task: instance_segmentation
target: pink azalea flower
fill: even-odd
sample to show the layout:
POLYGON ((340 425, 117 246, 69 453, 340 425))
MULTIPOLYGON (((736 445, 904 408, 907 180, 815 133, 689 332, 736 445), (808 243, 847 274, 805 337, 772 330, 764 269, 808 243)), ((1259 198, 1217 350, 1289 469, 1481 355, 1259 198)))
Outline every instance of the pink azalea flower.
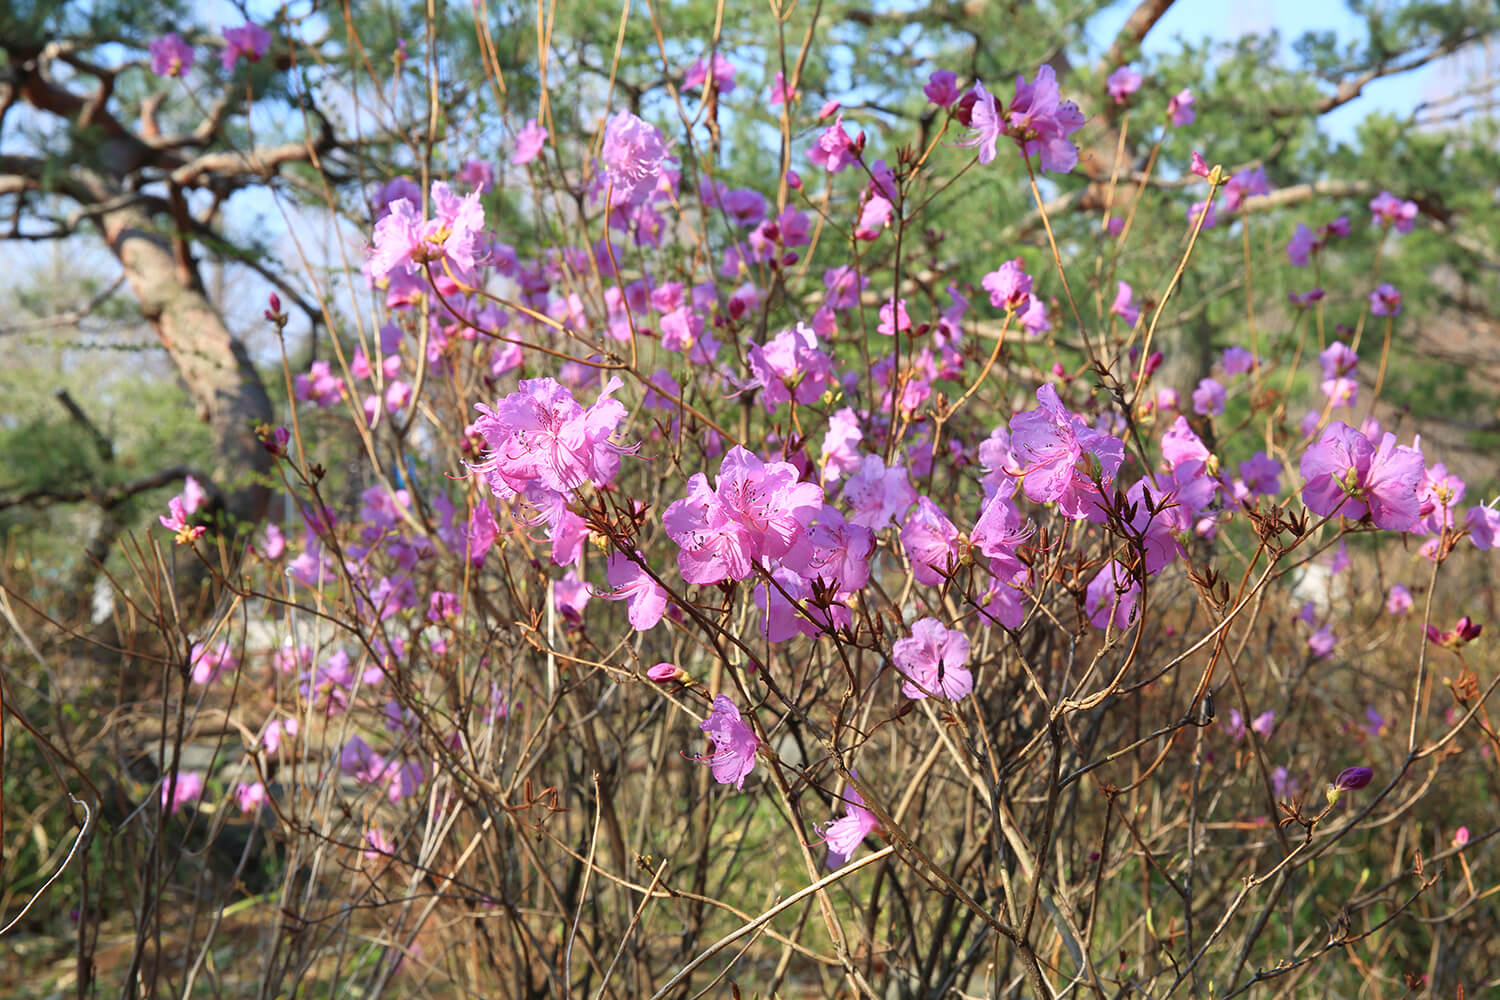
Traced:
POLYGON ((700 729, 708 735, 715 747, 714 753, 690 758, 710 765, 715 779, 720 784, 735 784, 737 789, 743 789, 744 780, 753 770, 759 741, 750 725, 742 720, 740 711, 727 696, 720 694, 713 699, 711 713, 700 725, 700 729))
POLYGON ((817 337, 805 325, 799 324, 796 328, 782 331, 764 345, 752 344, 747 353, 749 367, 756 381, 763 389, 763 401, 768 412, 774 412, 781 404, 794 400, 804 406, 816 402, 835 382, 833 362, 820 348, 817 337))
POLYGON ((580 578, 575 570, 570 568, 563 577, 553 582, 553 597, 558 612, 566 621, 577 624, 582 621, 584 610, 592 595, 588 585, 580 578))
POLYGON ((1309 308, 1325 296, 1325 291, 1319 287, 1304 293, 1288 293, 1288 301, 1295 307, 1301 310, 1309 308))
POLYGON ((1029 336, 1039 336, 1051 329, 1047 306, 1037 295, 1033 294, 1028 296, 1026 305, 1020 312, 1019 317, 1023 328, 1029 336))
POLYGON ((184 486, 181 496, 183 508, 186 514, 193 514, 203 507, 209 497, 201 485, 193 476, 189 475, 185 479, 184 486))
POLYGON ((894 213, 894 207, 890 201, 881 195, 873 195, 866 200, 853 233, 855 239, 874 242, 889 225, 894 213))
POLYGON ((879 321, 877 327, 877 332, 887 336, 893 336, 898 332, 905 332, 911 329, 911 323, 904 298, 894 302, 888 301, 882 304, 878 312, 879 321))
POLYGON ((475 565, 483 565, 487 553, 498 536, 498 527, 488 501, 481 497, 477 497, 470 519, 467 535, 469 558, 475 565))
MULTIPOLYGON (((1032 535, 1032 526, 1020 513, 1008 495, 996 492, 986 502, 970 534, 970 542, 982 555, 1003 562, 1004 566, 997 574, 1009 578, 1024 572, 1025 567, 1016 556, 1016 549, 1032 535)), ((992 573, 998 568, 991 565, 992 573)))
POLYGON ((846 481, 843 492, 843 499, 850 511, 849 522, 875 530, 879 530, 905 514, 917 500, 917 495, 909 480, 907 470, 901 466, 887 468, 879 455, 866 455, 862 459, 856 472, 846 481))
POLYGON ((536 119, 530 119, 517 134, 511 160, 512 165, 522 166, 531 162, 538 156, 545 144, 549 134, 547 129, 539 125, 536 119))
POLYGON ((300 401, 310 401, 322 408, 330 407, 342 401, 346 393, 346 388, 343 379, 333 374, 330 362, 323 360, 312 362, 308 373, 296 375, 294 382, 294 395, 300 401))
POLYGON ((279 526, 273 523, 268 523, 262 530, 260 535, 254 544, 255 551, 265 560, 272 561, 279 559, 286 549, 286 540, 279 526))
POLYGON ((466 187, 476 190, 481 194, 488 192, 494 185, 494 167, 486 161, 475 159, 466 159, 454 177, 466 187))
POLYGON ((1135 619, 1136 607, 1142 593, 1140 583, 1118 562, 1111 559, 1089 583, 1085 592, 1085 610, 1092 625, 1100 630, 1111 628, 1122 630, 1129 628, 1135 619))
POLYGON ((1109 310, 1111 314, 1120 316, 1127 327, 1135 327, 1139 317, 1139 309, 1132 304, 1133 291, 1130 285, 1123 281, 1117 281, 1117 295, 1109 310))
POLYGON ((957 564, 959 531, 928 497, 922 496, 917 499, 915 509, 909 514, 900 532, 902 546, 911 564, 913 575, 918 583, 931 586, 942 585, 951 567, 957 564))
POLYGON ((1268 456, 1264 451, 1260 451, 1240 465, 1240 478, 1244 481, 1249 496, 1275 496, 1281 491, 1280 476, 1282 472, 1282 464, 1277 460, 1268 456))
POLYGON ((1313 633, 1307 640, 1307 647, 1315 660, 1325 659, 1331 656, 1338 640, 1330 626, 1324 625, 1313 633))
POLYGON ((243 814, 256 812, 267 800, 267 792, 265 786, 259 782, 253 783, 242 783, 236 786, 234 795, 238 809, 243 814))
POLYGON ((1017 141, 1027 158, 1038 154, 1041 170, 1068 174, 1076 165, 1078 156, 1077 148, 1067 137, 1082 128, 1085 122, 1083 114, 1073 102, 1061 100, 1054 71, 1050 65, 1041 65, 1032 84, 1027 84, 1024 76, 1018 76, 1015 94, 1007 115, 1007 133, 1017 141))
POLYGON ((1186 462, 1195 461, 1207 464, 1213 456, 1192 429, 1185 417, 1179 415, 1162 438, 1161 444, 1163 459, 1169 467, 1174 467, 1186 462))
POLYGON ((1456 507, 1466 496, 1466 485, 1462 479, 1448 472, 1445 463, 1438 462, 1425 471, 1418 489, 1418 499, 1421 506, 1422 530, 1435 535, 1456 527, 1456 507))
POLYGON ((1401 293, 1388 283, 1383 283, 1369 294, 1370 313, 1375 316, 1392 316, 1399 315, 1401 311, 1401 293))
POLYGON ((783 558, 783 564, 809 582, 820 581, 834 589, 836 596, 847 597, 867 585, 870 574, 869 561, 875 545, 874 533, 870 528, 851 523, 835 508, 825 503, 814 522, 807 527, 805 537, 793 546, 783 558))
POLYGON ((188 544, 200 537, 207 531, 204 525, 193 525, 188 522, 188 515, 182 497, 174 496, 169 501, 169 515, 158 517, 159 522, 168 529, 176 532, 176 545, 188 544))
POLYGON ((484 221, 484 213, 477 190, 462 198, 456 197, 445 182, 434 182, 432 189, 433 219, 422 220, 420 206, 404 198, 392 202, 390 212, 376 223, 368 267, 371 278, 377 280, 420 274, 422 265, 447 261, 462 272, 470 272, 474 267, 484 221))
POLYGON ((1063 406, 1054 385, 1045 384, 1036 391, 1039 408, 1014 415, 1010 420, 1011 448, 1023 471, 1023 490, 1034 503, 1057 502, 1060 512, 1072 519, 1102 520, 1105 500, 1092 480, 1096 475, 1105 490, 1109 488, 1124 457, 1123 443, 1117 439, 1094 430, 1081 418, 1071 413, 1063 406))
POLYGON ((298 720, 294 719, 279 720, 274 718, 266 726, 260 738, 260 743, 266 752, 273 755, 277 753, 284 737, 295 737, 300 727, 298 720))
POLYGON ((159 76, 178 77, 185 75, 194 62, 194 51, 176 32, 171 32, 151 42, 149 46, 152 72, 159 76))
POLYGON ((242 56, 251 62, 258 62, 269 47, 271 40, 271 32, 253 23, 248 23, 241 27, 226 29, 224 35, 226 45, 221 55, 222 68, 227 72, 231 71, 242 56))
POLYGON ((650 668, 647 672, 648 678, 657 683, 666 683, 678 679, 683 676, 683 671, 674 664, 662 662, 650 668))
POLYGON ((1245 374, 1256 368, 1256 361, 1254 356, 1249 350, 1236 345, 1226 348, 1221 357, 1221 365, 1226 375, 1245 374))
POLYGON ((1480 636, 1483 626, 1473 622, 1469 616, 1465 615, 1458 620, 1452 629, 1444 631, 1434 625, 1428 624, 1425 631, 1428 640, 1443 647, 1456 650, 1465 646, 1480 636))
POLYGON ((364 843, 368 846, 362 852, 362 857, 367 860, 380 860, 389 858, 394 852, 395 846, 391 838, 387 836, 383 830, 377 827, 372 827, 364 832, 363 837, 364 843))
POLYGON ((163 777, 159 797, 162 807, 167 809, 169 815, 174 814, 186 806, 197 801, 201 798, 205 785, 204 775, 197 772, 178 772, 174 788, 170 774, 163 777))
POLYGON ((963 631, 948 629, 937 619, 928 617, 913 623, 911 636, 896 640, 892 649, 892 662, 905 679, 902 690, 907 697, 918 700, 934 697, 957 702, 973 691, 973 676, 966 666, 970 651, 969 641, 963 631))
POLYGON ((1387 530, 1412 531, 1418 527, 1421 510, 1417 490, 1426 468, 1420 451, 1412 447, 1398 446, 1394 435, 1386 433, 1377 449, 1365 436, 1342 422, 1334 422, 1325 430, 1317 443, 1307 449, 1301 460, 1300 470, 1305 483, 1301 499, 1313 513, 1330 516, 1336 513, 1356 521, 1368 514, 1376 526, 1387 530))
POLYGON ((1287 254, 1290 261, 1295 267, 1308 267, 1311 253, 1320 247, 1315 233, 1303 223, 1299 222, 1292 238, 1287 245, 1287 254))
POLYGON ((981 287, 988 292, 991 305, 996 308, 1011 309, 1019 309, 1027 304, 1031 295, 1033 282, 1031 276, 1025 272, 1022 261, 1019 258, 1002 263, 998 269, 984 276, 981 281, 981 287))
POLYGON ((1199 223, 1199 217, 1203 216, 1201 228, 1205 230, 1215 228, 1217 221, 1217 207, 1212 201, 1204 200, 1191 204, 1186 212, 1186 221, 1189 227, 1197 227, 1199 223))
POLYGON ((1413 599, 1408 589, 1400 584, 1393 584, 1389 591, 1384 606, 1387 613, 1393 615, 1405 615, 1413 609, 1413 599))
POLYGON ((189 658, 192 679, 195 684, 206 685, 213 683, 220 676, 226 673, 233 674, 239 669, 239 663, 227 641, 221 641, 216 646, 210 647, 203 642, 193 643, 189 658))
POLYGON ((532 482, 563 495, 590 481, 599 486, 610 483, 618 471, 620 456, 634 450, 609 441, 627 412, 624 405, 610 396, 622 383, 612 377, 594 403, 586 409, 576 401, 570 390, 550 378, 522 380, 519 390, 499 401, 494 409, 477 403, 481 416, 474 422, 474 430, 485 439, 487 450, 483 460, 472 468, 482 474, 491 490, 503 499, 524 491, 532 482))
MULTIPOLYGON (((726 96, 733 92, 736 86, 735 81, 736 69, 724 54, 716 51, 712 55, 712 74, 715 81, 715 90, 720 94, 726 96)), ((684 74, 683 90, 694 90, 704 87, 710 70, 700 55, 684 74)))
POLYGON ((1125 65, 1117 68, 1109 75, 1106 81, 1107 92, 1116 105, 1126 105, 1129 96, 1139 90, 1142 83, 1142 75, 1129 66, 1125 65))
POLYGON ((861 460, 857 447, 863 437, 858 416, 851 407, 843 407, 830 417, 820 453, 822 459, 825 482, 834 482, 860 468, 861 460))
POLYGON ((1167 113, 1174 127, 1180 128, 1193 124, 1195 120, 1194 97, 1190 90, 1186 88, 1170 98, 1167 109, 1167 113))
POLYGON ((678 566, 686 582, 706 584, 729 579, 744 579, 758 560, 783 557, 823 506, 823 490, 814 483, 800 482, 797 468, 789 463, 766 463, 738 445, 724 457, 716 487, 711 489, 703 473, 694 474, 688 482, 688 496, 669 505, 662 518, 668 534, 680 547, 678 566))
POLYGON ((627 600, 627 618, 637 631, 647 631, 655 627, 666 612, 668 599, 667 591, 637 564, 622 554, 615 553, 610 556, 606 570, 606 580, 613 589, 596 595, 607 600, 627 600))
POLYGON ((837 174, 856 162, 855 144, 844 130, 841 114, 818 138, 809 152, 809 160, 814 164, 823 168, 830 174, 837 174))
POLYGON ((1238 212, 1247 197, 1270 194, 1270 185, 1262 166, 1251 169, 1242 170, 1234 174, 1223 188, 1224 205, 1228 212, 1238 212))
POLYGON ((987 164, 995 158, 998 138, 1004 131, 1006 126, 997 108, 994 96, 986 90, 982 82, 976 82, 971 92, 975 98, 969 110, 969 120, 970 132, 956 144, 960 147, 978 148, 978 163, 987 164))
POLYGON ((1210 378, 1203 378, 1191 395, 1194 412, 1200 415, 1209 415, 1218 416, 1224 413, 1226 396, 1224 387, 1217 380, 1210 378))
POLYGON ((636 206, 642 204, 655 193, 670 159, 668 148, 659 131, 652 125, 625 110, 614 114, 606 124, 600 158, 604 167, 601 181, 609 192, 611 206, 636 206))
POLYGON ((1466 526, 1471 540, 1476 547, 1482 550, 1488 550, 1495 546, 1496 538, 1500 538, 1500 511, 1493 500, 1490 505, 1481 504, 1470 508, 1466 515, 1466 526))
POLYGON ((931 103, 944 108, 952 106, 959 98, 961 93, 957 86, 957 78, 954 72, 943 70, 936 70, 930 74, 928 83, 923 87, 924 94, 931 103))
POLYGON ((872 812, 865 807, 864 802, 857 789, 850 785, 845 788, 842 798, 845 804, 845 815, 841 818, 830 822, 824 829, 824 838, 830 849, 830 866, 838 867, 857 850, 866 837, 878 830, 879 821, 872 812))
POLYGON ((768 100, 768 106, 778 106, 791 101, 797 97, 797 92, 785 83, 784 74, 777 70, 768 100))
POLYGON ((1381 226, 1394 226, 1398 232, 1408 233, 1412 231, 1419 208, 1414 201, 1401 201, 1388 191, 1383 191, 1368 203, 1374 221, 1381 226))

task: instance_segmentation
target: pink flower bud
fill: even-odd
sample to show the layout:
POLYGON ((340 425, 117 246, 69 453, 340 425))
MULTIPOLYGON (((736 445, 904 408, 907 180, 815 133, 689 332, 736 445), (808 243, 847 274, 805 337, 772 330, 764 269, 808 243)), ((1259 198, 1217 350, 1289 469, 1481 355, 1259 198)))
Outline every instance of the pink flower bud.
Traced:
POLYGON ((1373 777, 1373 772, 1370 768, 1356 766, 1342 770, 1335 780, 1334 786, 1341 791, 1361 789, 1369 785, 1373 777))
POLYGON ((666 683, 676 679, 683 674, 676 665, 670 663, 662 662, 650 668, 647 672, 647 676, 653 681, 659 683, 666 683))

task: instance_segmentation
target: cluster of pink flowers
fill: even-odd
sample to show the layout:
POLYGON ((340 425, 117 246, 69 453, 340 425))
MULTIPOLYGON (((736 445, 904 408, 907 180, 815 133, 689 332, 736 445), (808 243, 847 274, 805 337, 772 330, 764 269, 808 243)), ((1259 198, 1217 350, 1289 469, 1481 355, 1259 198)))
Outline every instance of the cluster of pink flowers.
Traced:
POLYGON ((974 99, 967 109, 970 134, 960 145, 978 148, 979 163, 986 164, 995 158, 997 140, 1003 135, 1014 139, 1027 159, 1037 155, 1041 170, 1067 174, 1077 165, 1078 147, 1068 138, 1085 124, 1085 118, 1074 102, 1061 100, 1054 69, 1043 64, 1029 84, 1024 76, 1018 77, 1010 108, 1002 112, 994 96, 980 83, 976 83, 972 92, 974 99))
MULTIPOLYGON (((1359 357, 1341 340, 1319 355, 1328 407, 1312 413, 1295 473, 1269 439, 1253 455, 1204 444, 1242 412, 1262 375, 1263 358, 1231 345, 1190 393, 1154 384, 1129 425, 1082 373, 1056 365, 1010 393, 982 442, 962 439, 968 425, 931 419, 950 384, 977 378, 970 303, 1036 338, 1051 329, 1046 281, 1015 259, 999 261, 974 288, 954 282, 942 299, 880 282, 863 251, 907 224, 910 163, 875 159, 852 113, 831 102, 822 111, 807 161, 851 193, 835 220, 860 252, 813 274, 815 295, 789 297, 822 209, 801 192, 780 209, 767 191, 730 187, 693 167, 684 179, 660 129, 624 110, 607 119, 597 164, 583 165, 575 188, 582 211, 599 210, 598 242, 521 253, 486 230, 482 197, 497 188, 495 166, 470 160, 459 171, 467 197, 438 180, 428 197, 407 177, 379 190, 366 276, 392 317, 341 373, 320 361, 295 379, 297 399, 321 407, 363 397, 366 424, 412 409, 416 370, 439 380, 477 362, 488 400, 461 434, 465 461, 483 487, 455 504, 432 469, 400 468, 395 488, 371 487, 337 547, 332 514, 302 510, 303 534, 283 568, 294 585, 321 589, 342 575, 358 584, 348 607, 382 636, 367 652, 292 649, 280 661, 304 704, 326 719, 375 706, 392 734, 408 733, 413 721, 386 693, 415 648, 439 657, 459 643, 478 594, 420 573, 445 551, 477 567, 497 548, 542 534, 551 549, 533 562, 555 630, 581 637, 604 614, 640 633, 690 632, 705 615, 743 613, 746 648, 767 650, 766 677, 792 641, 869 641, 890 691, 959 713, 988 680, 982 651, 999 629, 1023 629, 1050 587, 1062 588, 1103 642, 1142 628, 1164 575, 1200 541, 1293 494, 1317 517, 1423 536, 1428 559, 1462 530, 1483 550, 1500 538, 1500 511, 1480 504, 1463 513, 1464 482, 1374 424, 1326 423, 1328 410, 1355 405, 1359 357), (711 230, 692 269, 663 250, 679 205, 700 206, 711 230), (863 594, 898 578, 902 588, 888 621, 870 630, 863 594), (743 409, 737 433, 702 418, 693 406, 737 396, 743 409), (665 492, 627 493, 638 476, 661 477, 665 492), (790 301, 794 316, 772 324, 768 311, 790 301), (869 369, 844 370, 857 345, 869 369)), ((923 93, 967 132, 958 144, 992 163, 1002 136, 1045 173, 1073 170, 1083 116, 1044 65, 1003 104, 980 83, 965 91, 954 72, 934 71, 923 93)), ((773 725, 743 676, 713 692, 673 662, 645 671, 656 688, 707 702, 704 762, 719 783, 744 789, 773 725)), ((424 786, 424 766, 355 735, 340 747, 338 768, 352 780, 401 799, 424 786)), ((881 824, 853 788, 843 790, 840 816, 823 828, 831 858, 848 858, 881 824)), ((1339 655, 1331 616, 1308 604, 1293 642, 1310 661, 1339 655)), ((723 54, 704 54, 685 70, 684 90, 736 92, 735 68, 723 54)), ((1313 229, 1300 223, 1286 251, 1299 267, 1351 230, 1345 217, 1313 229)), ((1113 338, 1143 324, 1131 282, 1111 276, 1114 297, 1100 326, 1113 338)), ((1264 169, 1235 172, 1221 190, 1228 221, 1271 187, 1264 169)), ((1230 711, 1226 728, 1233 742, 1275 735, 1276 714, 1230 711)), ((193 679, 205 684, 239 667, 227 646, 194 650, 193 679)), ((1384 193, 1369 204, 1377 223, 1408 232, 1416 207, 1384 193)), ((511 165, 531 164, 549 138, 534 119, 516 130, 511 165)), ((1143 347, 1118 364, 1121 383, 1157 373, 1163 356, 1143 347)), ((1144 77, 1122 66, 1105 83, 1115 104, 1130 104, 1144 77)), ((1369 293, 1372 315, 1398 315, 1402 293, 1386 284, 1369 293)), ((1166 105, 1174 127, 1194 122, 1194 95, 1182 89, 1166 105)), ((1457 649, 1479 634, 1467 619, 1432 640, 1457 649)), ((186 498, 175 498, 167 528, 192 535, 186 498)), ((234 792, 242 810, 260 807, 266 790, 246 783, 234 792)), ((505 718, 509 694, 489 685, 488 719, 505 718)), ((1385 600, 1392 615, 1411 611, 1411 594, 1397 585, 1385 600)), ((279 533, 256 543, 268 561, 289 547, 279 533)), ((1189 221, 1213 227, 1212 204, 1190 207, 1189 221)), ((1337 547, 1333 572, 1346 571, 1351 553, 1337 547)), ((1197 153, 1193 172, 1222 179, 1197 153)), ((287 730, 266 726, 267 753, 287 730)), ((1360 788, 1360 773, 1345 774, 1340 790, 1360 788)), ((775 98, 796 100, 778 75, 775 98)), ((1281 767, 1278 788, 1296 783, 1281 767)))
MULTIPOLYGON (((269 48, 272 38, 268 30, 252 22, 224 30, 221 57, 222 68, 227 72, 232 71, 242 58, 250 62, 258 62, 269 48)), ((148 47, 153 74, 165 77, 184 77, 195 62, 194 50, 177 32, 171 32, 151 42, 148 47)))

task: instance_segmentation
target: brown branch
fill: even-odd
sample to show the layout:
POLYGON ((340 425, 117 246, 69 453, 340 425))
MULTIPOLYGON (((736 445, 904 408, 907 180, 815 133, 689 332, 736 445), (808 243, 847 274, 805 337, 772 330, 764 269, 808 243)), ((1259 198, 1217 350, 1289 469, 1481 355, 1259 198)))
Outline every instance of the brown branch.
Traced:
POLYGON ((43 507, 65 503, 90 503, 107 511, 143 492, 162 487, 191 475, 203 485, 206 491, 217 493, 212 480, 191 466, 179 465, 170 467, 131 482, 104 488, 91 485, 64 489, 47 487, 30 490, 8 497, 0 497, 0 510, 25 505, 43 507))
POLYGON ((1139 46, 1172 5, 1173 0, 1142 0, 1129 16, 1107 51, 1098 64, 1099 76, 1108 73, 1123 62, 1127 50, 1139 46))

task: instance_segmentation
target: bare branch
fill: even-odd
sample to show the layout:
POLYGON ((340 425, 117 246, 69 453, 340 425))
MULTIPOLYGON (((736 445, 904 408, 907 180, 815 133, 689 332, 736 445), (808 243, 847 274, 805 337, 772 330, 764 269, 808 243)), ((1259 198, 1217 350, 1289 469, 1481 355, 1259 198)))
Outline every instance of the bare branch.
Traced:
POLYGON ((192 466, 176 465, 130 482, 104 488, 91 485, 64 489, 46 487, 31 490, 8 497, 0 497, 0 510, 25 505, 42 507, 63 503, 90 503, 103 509, 108 510, 141 493, 162 487, 191 475, 212 492, 216 492, 211 479, 192 466))
POLYGON ((6 325, 0 325, 0 336, 36 330, 65 326, 74 326, 93 313, 119 289, 125 280, 122 273, 116 279, 78 308, 64 312, 6 325))

